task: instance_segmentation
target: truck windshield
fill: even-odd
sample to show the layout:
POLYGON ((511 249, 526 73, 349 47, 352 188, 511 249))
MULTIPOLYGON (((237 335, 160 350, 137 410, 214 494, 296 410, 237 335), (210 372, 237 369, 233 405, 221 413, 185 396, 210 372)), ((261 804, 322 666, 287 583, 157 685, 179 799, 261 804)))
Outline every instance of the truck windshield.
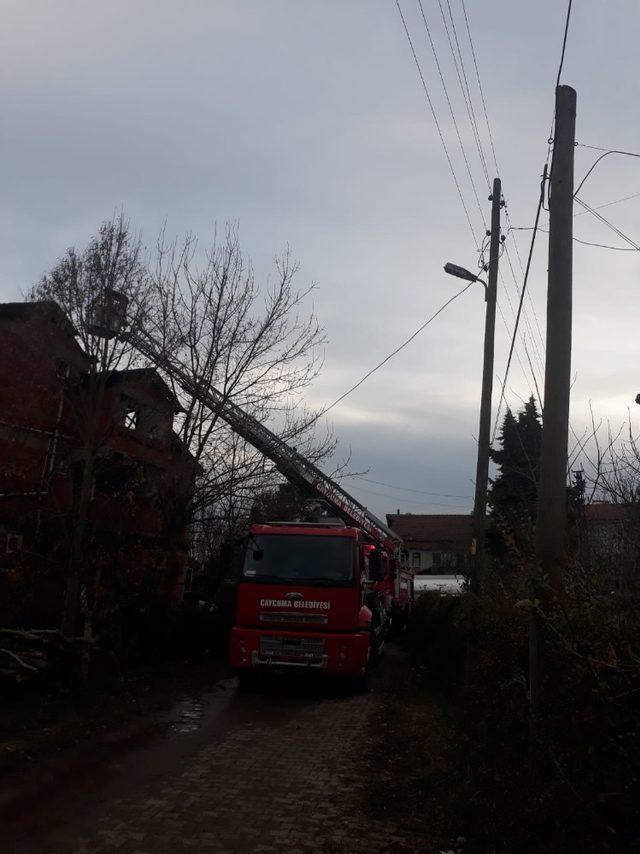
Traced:
POLYGON ((302 535, 251 535, 248 540, 243 573, 244 580, 264 582, 282 582, 293 581, 311 584, 348 586, 354 582, 354 540, 345 537, 302 535))

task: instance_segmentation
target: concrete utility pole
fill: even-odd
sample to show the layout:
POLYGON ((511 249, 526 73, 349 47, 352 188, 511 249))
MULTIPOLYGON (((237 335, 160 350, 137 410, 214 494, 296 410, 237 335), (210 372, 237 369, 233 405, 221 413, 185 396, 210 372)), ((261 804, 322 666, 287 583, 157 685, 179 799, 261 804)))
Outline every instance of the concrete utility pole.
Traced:
POLYGON ((494 355, 495 323, 498 269, 501 239, 500 229, 501 193, 501 180, 495 177, 493 184, 490 242, 490 254, 487 286, 485 295, 486 303, 483 371, 481 401, 479 424, 477 461, 473 518, 473 535, 474 541, 472 570, 470 580, 471 591, 476 594, 480 592, 485 556, 486 515, 489 461, 494 355))
POLYGON ((573 214, 575 125, 576 115, 576 91, 568 86, 556 86, 554 147, 550 181, 549 200, 550 217, 544 410, 536 536, 536 553, 544 571, 548 574, 556 593, 562 593, 563 565, 566 557, 568 428, 571 378, 573 214))

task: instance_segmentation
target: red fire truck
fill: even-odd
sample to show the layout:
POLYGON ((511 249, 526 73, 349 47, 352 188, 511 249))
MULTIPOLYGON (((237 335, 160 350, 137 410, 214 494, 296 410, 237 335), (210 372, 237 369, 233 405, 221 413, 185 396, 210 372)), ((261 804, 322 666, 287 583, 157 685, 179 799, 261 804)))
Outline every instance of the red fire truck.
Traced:
POLYGON ((412 577, 397 558, 371 540, 362 528, 328 522, 316 523, 295 523, 253 525, 247 539, 242 575, 238 585, 236 624, 231 632, 230 657, 232 666, 241 674, 255 670, 294 668, 321 670, 329 674, 357 677, 366 676, 370 665, 383 648, 385 635, 395 621, 402 623, 407 619, 411 598, 412 577))
POLYGON ((400 537, 313 463, 213 387, 204 388, 187 374, 172 356, 142 329, 126 329, 126 297, 111 290, 93 309, 93 334, 124 338, 152 362, 229 424, 231 428, 272 461, 283 476, 332 514, 334 522, 322 517, 316 523, 276 523, 254 526, 247 537, 244 565, 238 586, 237 619, 231 635, 231 664, 240 672, 269 668, 298 667, 354 676, 364 676, 372 659, 381 651, 388 629, 406 622, 413 597, 413 576, 404 563, 400 537))

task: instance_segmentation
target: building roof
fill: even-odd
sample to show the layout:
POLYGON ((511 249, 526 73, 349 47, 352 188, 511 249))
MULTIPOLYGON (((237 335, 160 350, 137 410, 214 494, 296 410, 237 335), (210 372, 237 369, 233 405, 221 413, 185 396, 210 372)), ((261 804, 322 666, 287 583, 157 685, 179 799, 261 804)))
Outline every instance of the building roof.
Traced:
POLYGON ((447 550, 468 549, 472 536, 472 518, 470 514, 387 514, 387 523, 403 540, 406 548, 434 550, 447 550))
POLYGON ((10 319, 26 319, 38 315, 43 315, 47 316, 57 325, 62 327, 73 336, 76 334, 73 325, 59 305, 53 301, 28 301, 26 302, 0 303, 0 317, 4 317, 10 319))
POLYGON ((630 509, 627 505, 608 502, 593 502, 585 507, 585 517, 588 522, 597 523, 613 523, 623 521, 628 518, 630 509))
POLYGON ((39 317, 48 319, 53 325, 64 331, 75 349, 82 353, 85 359, 89 359, 76 338, 76 329, 61 307, 54 300, 35 301, 0 303, 0 318, 11 320, 29 321, 30 319, 39 317))

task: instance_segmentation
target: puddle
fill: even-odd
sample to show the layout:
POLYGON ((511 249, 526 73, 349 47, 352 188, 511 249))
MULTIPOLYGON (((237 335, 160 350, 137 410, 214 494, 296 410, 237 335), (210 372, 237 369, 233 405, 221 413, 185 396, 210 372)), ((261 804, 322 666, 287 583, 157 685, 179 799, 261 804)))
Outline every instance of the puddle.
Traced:
POLYGON ((196 732, 201 728, 204 716, 205 708, 205 703, 201 698, 186 698, 175 706, 172 712, 172 718, 169 722, 169 728, 174 732, 182 734, 188 734, 196 732))

